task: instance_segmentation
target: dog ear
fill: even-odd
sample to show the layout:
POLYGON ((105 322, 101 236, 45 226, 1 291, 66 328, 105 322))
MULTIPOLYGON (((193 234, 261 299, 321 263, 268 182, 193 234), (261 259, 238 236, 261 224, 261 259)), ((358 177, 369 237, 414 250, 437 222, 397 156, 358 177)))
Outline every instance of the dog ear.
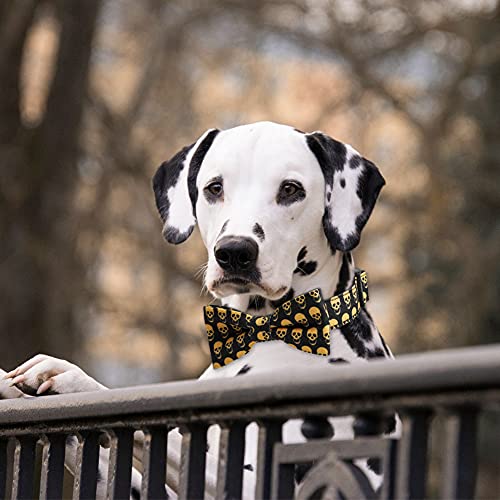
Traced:
POLYGON ((385 181, 378 169, 373 163, 363 157, 349 145, 340 142, 320 132, 305 135, 307 144, 317 159, 325 177, 325 209, 323 217, 323 228, 332 250, 349 251, 356 247, 359 243, 361 232, 371 214, 380 191, 384 185, 385 181))
POLYGON ((178 244, 183 242, 192 234, 196 221, 196 204, 198 196, 198 190, 196 186, 196 180, 204 158, 218 133, 219 129, 209 129, 194 143, 185 147, 169 160, 161 164, 153 178, 153 188, 157 208, 164 223, 163 232, 164 237, 169 243, 178 244))

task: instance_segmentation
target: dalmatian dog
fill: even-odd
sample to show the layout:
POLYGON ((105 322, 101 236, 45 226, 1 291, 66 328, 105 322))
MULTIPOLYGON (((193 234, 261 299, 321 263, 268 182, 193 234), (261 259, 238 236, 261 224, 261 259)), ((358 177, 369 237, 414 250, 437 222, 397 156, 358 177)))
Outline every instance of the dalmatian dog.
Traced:
MULTIPOLYGON (((359 244, 362 230, 369 219, 381 189, 385 182, 377 167, 351 147, 321 132, 305 133, 291 127, 270 122, 260 122, 224 130, 211 129, 159 167, 153 179, 153 188, 157 207, 163 223, 163 235, 168 242, 177 245, 188 239, 197 224, 208 253, 208 262, 204 279, 208 291, 225 306, 258 315, 268 314, 293 297, 319 287, 325 298, 341 293, 353 285, 355 267, 351 251, 359 244)), ((368 312, 363 308, 353 321, 330 332, 330 358, 310 354, 293 349, 279 341, 258 342, 246 355, 221 368, 208 367, 200 379, 242 376, 267 372, 276 378, 297 367, 318 365, 333 371, 339 362, 365 362, 373 358, 393 358, 391 353, 368 312)), ((66 361, 38 355, 6 375, 12 384, 37 394, 105 390, 103 386, 74 365, 66 361)), ((256 425, 247 434, 244 479, 244 497, 252 497, 256 454, 256 425)), ((328 419, 326 436, 335 439, 348 439, 356 437, 352 417, 328 419)), ((284 442, 305 441, 302 422, 292 421, 285 425, 284 442)), ((375 488, 381 484, 379 464, 369 460, 357 461, 375 488)), ((209 434, 209 470, 217 455, 217 431, 209 434)), ((396 416, 387 423, 386 434, 397 433, 398 420, 396 416)), ((175 447, 169 447, 169 466, 178 464, 178 458, 170 456, 175 447)))

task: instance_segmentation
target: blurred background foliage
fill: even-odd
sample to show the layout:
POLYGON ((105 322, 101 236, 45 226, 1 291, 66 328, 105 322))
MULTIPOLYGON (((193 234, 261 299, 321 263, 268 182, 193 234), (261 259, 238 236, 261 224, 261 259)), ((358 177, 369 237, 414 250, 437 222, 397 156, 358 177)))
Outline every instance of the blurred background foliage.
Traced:
POLYGON ((201 306, 212 299, 201 294, 200 268, 206 255, 198 235, 176 249, 163 242, 160 222, 154 206, 150 180, 157 166, 210 127, 224 128, 259 120, 274 120, 308 131, 319 129, 353 146, 378 164, 388 182, 355 256, 359 264, 368 270, 372 280, 372 314, 395 353, 494 342, 500 325, 500 11, 497 0, 241 0, 142 0, 2 0, 0 6, 0 367, 8 369, 39 351, 74 360, 107 385, 117 386, 198 376, 209 360, 203 335, 201 306))

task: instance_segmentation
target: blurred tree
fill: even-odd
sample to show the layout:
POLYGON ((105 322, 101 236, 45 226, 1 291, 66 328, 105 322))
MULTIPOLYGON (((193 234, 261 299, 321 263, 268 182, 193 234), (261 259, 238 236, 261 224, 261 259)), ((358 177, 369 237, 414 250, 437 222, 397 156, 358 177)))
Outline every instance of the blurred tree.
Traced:
POLYGON ((0 188, 1 237, 0 254, 0 331, 4 345, 0 352, 0 364, 5 367, 12 367, 32 353, 47 352, 72 358, 80 341, 77 317, 81 298, 85 291, 83 285, 83 263, 78 260, 76 250, 78 228, 73 213, 82 119, 88 82, 90 56, 100 0, 77 0, 70 2, 42 2, 35 0, 9 0, 0 4, 0 79, 2 86, 0 97, 0 147, 1 165, 0 188), (27 36, 39 17, 47 14, 46 8, 53 8, 60 27, 59 45, 43 114, 38 124, 26 124, 21 113, 23 94, 21 79, 27 36))

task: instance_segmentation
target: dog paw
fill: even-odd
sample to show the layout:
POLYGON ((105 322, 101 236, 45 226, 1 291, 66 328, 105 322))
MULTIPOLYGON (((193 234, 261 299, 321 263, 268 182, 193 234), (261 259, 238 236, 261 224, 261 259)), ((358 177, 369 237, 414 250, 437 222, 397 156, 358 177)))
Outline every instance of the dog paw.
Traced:
POLYGON ((16 386, 25 393, 34 395, 49 394, 64 394, 68 393, 94 391, 106 388, 88 375, 79 367, 65 360, 60 359, 41 354, 38 354, 2 377, 9 381, 10 386, 16 386))

